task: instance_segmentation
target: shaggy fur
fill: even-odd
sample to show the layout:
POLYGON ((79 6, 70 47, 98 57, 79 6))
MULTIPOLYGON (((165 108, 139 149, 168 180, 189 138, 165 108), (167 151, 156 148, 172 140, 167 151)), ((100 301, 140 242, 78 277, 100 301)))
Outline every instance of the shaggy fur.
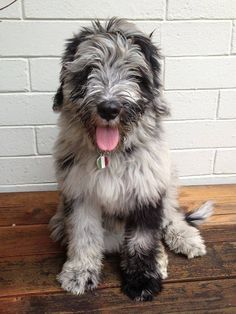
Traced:
POLYGON ((137 29, 135 25, 126 21, 113 18, 104 27, 98 22, 94 22, 91 28, 85 28, 78 34, 68 41, 62 61, 62 68, 60 78, 60 85, 54 99, 54 110, 60 111, 59 127, 60 131, 54 153, 57 176, 61 193, 61 200, 56 214, 51 220, 52 237, 56 240, 63 240, 67 245, 67 260, 58 278, 62 288, 75 294, 81 294, 97 286, 101 271, 103 254, 106 252, 119 251, 122 259, 121 265, 123 285, 123 291, 132 299, 143 301, 150 300, 162 287, 162 279, 167 278, 167 256, 161 242, 162 238, 173 252, 185 254, 190 258, 206 254, 204 242, 198 231, 193 225, 195 220, 200 223, 211 211, 211 205, 203 206, 198 215, 195 211, 186 218, 179 209, 176 190, 176 178, 171 166, 168 147, 162 125, 162 119, 169 111, 160 94, 159 72, 160 72, 159 53, 150 38, 137 29), (119 146, 109 154, 109 168, 97 169, 96 163, 99 153, 96 143, 96 130, 98 126, 118 127, 120 136, 119 146), (112 111, 107 113, 107 105, 112 111))

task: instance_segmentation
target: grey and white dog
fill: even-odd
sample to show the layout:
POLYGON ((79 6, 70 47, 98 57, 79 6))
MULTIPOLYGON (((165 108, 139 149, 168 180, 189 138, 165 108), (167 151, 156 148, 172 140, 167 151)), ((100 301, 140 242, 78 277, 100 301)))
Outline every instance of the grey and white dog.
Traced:
POLYGON ((123 290, 130 298, 142 301, 151 300, 155 294, 161 290, 162 280, 167 277, 167 256, 161 241, 163 240, 173 252, 185 254, 190 258, 206 254, 204 242, 194 224, 199 223, 211 214, 211 204, 207 203, 198 210, 186 216, 179 209, 177 200, 176 179, 170 160, 169 154, 161 119, 168 114, 168 109, 160 94, 161 87, 159 79, 160 67, 158 50, 151 41, 151 36, 146 36, 133 24, 121 19, 112 18, 103 26, 98 21, 93 23, 92 28, 84 28, 68 42, 63 56, 59 87, 54 99, 54 110, 60 111, 59 125, 60 131, 55 147, 56 172, 61 192, 61 198, 57 212, 50 222, 53 239, 67 242, 67 259, 58 278, 62 288, 75 294, 82 294, 87 290, 94 289, 98 285, 104 253, 118 251, 121 255, 121 266, 123 285, 123 290))

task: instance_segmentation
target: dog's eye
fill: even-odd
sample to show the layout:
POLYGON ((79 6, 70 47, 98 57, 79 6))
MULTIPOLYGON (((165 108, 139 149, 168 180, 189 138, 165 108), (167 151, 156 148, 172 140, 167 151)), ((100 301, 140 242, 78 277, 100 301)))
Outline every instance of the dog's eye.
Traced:
POLYGON ((85 96, 86 90, 86 84, 88 77, 92 71, 93 67, 91 66, 86 66, 84 69, 76 73, 75 74, 72 79, 73 89, 71 93, 71 97, 73 101, 79 98, 83 98, 85 96))

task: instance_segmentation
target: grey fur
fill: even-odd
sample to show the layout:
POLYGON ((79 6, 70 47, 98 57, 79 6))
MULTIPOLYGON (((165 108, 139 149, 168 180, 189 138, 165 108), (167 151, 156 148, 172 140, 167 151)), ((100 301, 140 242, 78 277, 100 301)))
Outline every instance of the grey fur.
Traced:
MULTIPOLYGON (((124 20, 111 19, 105 27, 97 22, 91 28, 85 29, 70 41, 62 60, 61 83, 54 100, 54 109, 60 111, 59 125, 60 131, 55 147, 54 157, 56 162, 56 172, 60 190, 72 206, 67 216, 64 211, 62 201, 55 216, 51 219, 52 237, 56 240, 61 240, 64 235, 68 248, 68 259, 58 277, 63 289, 78 295, 97 286, 102 265, 103 253, 107 251, 122 251, 122 268, 126 276, 125 291, 131 297, 138 300, 151 300, 152 294, 161 290, 161 278, 167 277, 167 258, 160 240, 163 237, 168 246, 177 253, 182 253, 190 257, 206 254, 205 246, 198 230, 188 224, 183 213, 178 210, 176 187, 176 177, 171 162, 162 123, 162 117, 168 113, 168 107, 161 97, 159 78, 159 54, 150 38, 137 29, 135 25, 124 20), (110 163, 109 167, 102 170, 97 169, 96 162, 98 155, 95 138, 95 130, 97 125, 118 127, 121 137, 120 143, 116 150, 109 155, 110 163), (120 102, 122 106, 121 114, 113 120, 106 121, 97 114, 97 104, 107 100, 120 102), (154 280, 149 288, 140 270, 139 290, 132 286, 135 282, 132 273, 137 274, 136 261, 144 268, 142 272, 154 280), (144 260, 145 253, 151 262, 144 260), (138 256, 135 261, 131 256, 138 256), (147 212, 151 212, 149 216, 145 216, 147 212)), ((198 215, 205 215, 204 211, 199 211, 198 215)))

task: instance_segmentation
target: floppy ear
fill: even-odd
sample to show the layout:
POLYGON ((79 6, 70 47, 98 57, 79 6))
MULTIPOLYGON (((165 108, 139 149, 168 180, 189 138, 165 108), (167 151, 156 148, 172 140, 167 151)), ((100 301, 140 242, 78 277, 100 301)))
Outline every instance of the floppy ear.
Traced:
POLYGON ((140 35, 137 35, 133 36, 133 43, 139 46, 146 60, 149 65, 153 75, 153 87, 157 89, 160 87, 160 83, 159 78, 161 66, 160 65, 159 59, 161 58, 159 54, 159 52, 157 48, 152 42, 150 38, 140 35))
POLYGON ((152 92, 154 97, 152 101, 153 107, 153 108, 158 115, 165 115, 165 116, 169 114, 169 109, 167 105, 162 99, 160 95, 160 91, 161 85, 159 77, 160 75, 161 66, 159 61, 161 58, 157 47, 152 43, 151 38, 152 33, 149 38, 141 35, 137 35, 133 36, 133 43, 139 46, 146 60, 149 65, 153 75, 152 83, 152 87, 150 87, 154 90, 152 92))
POLYGON ((74 57, 77 51, 79 45, 85 40, 88 35, 92 34, 92 30, 91 30, 87 28, 83 28, 78 34, 67 40, 67 41, 64 53, 62 57, 62 68, 60 76, 60 85, 53 99, 53 110, 56 111, 60 111, 62 108, 64 99, 63 94, 63 90, 64 80, 63 76, 66 66, 65 66, 69 61, 69 63, 74 61, 74 57))

